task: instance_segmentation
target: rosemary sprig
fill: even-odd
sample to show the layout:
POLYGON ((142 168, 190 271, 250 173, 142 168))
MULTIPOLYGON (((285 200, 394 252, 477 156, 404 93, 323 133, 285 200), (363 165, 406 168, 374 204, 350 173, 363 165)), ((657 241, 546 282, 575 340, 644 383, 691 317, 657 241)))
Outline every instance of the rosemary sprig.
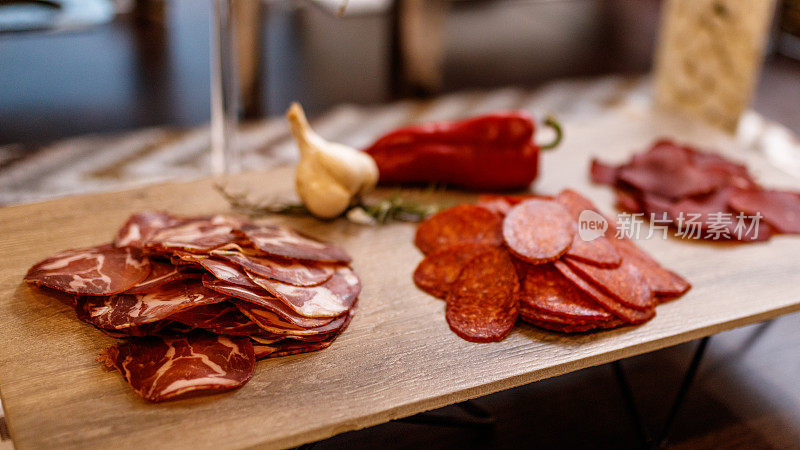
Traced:
MULTIPOLYGON (((433 204, 421 204, 402 197, 399 192, 373 203, 366 203, 363 199, 346 210, 343 214, 349 220, 359 223, 371 223, 384 224, 394 222, 419 222, 442 209, 441 205, 433 204)), ((222 184, 216 184, 215 188, 235 210, 254 217, 275 214, 307 216, 312 215, 302 203, 287 202, 276 199, 257 201, 250 200, 246 193, 236 193, 228 191, 222 184)), ((431 189, 425 192, 431 193, 431 189)))

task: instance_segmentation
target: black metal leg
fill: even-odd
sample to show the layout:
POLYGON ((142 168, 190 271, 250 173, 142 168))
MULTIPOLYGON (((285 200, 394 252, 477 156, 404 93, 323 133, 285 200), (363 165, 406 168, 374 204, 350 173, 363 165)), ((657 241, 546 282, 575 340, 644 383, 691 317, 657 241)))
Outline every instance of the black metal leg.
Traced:
POLYGON ((659 448, 665 448, 669 439, 669 434, 672 426, 691 386, 695 378, 706 349, 710 339, 710 335, 701 339, 698 345, 690 364, 667 416, 666 420, 657 441, 659 448))
POLYGON ((491 412, 470 400, 453 405, 463 410, 467 417, 462 417, 436 413, 425 412, 401 419, 397 419, 398 422, 436 426, 490 429, 496 424, 491 412))
POLYGON ((691 386, 696 377, 698 370, 711 336, 707 336, 700 340, 674 400, 670 407, 664 424, 656 441, 652 440, 641 415, 638 410, 632 390, 619 360, 615 361, 612 366, 626 406, 643 448, 663 448, 667 445, 672 426, 691 386))
POLYGON ((638 409, 632 389, 619 360, 613 362, 612 365, 624 402, 642 448, 647 448, 650 442, 650 437, 647 428, 643 422, 643 419, 638 409))

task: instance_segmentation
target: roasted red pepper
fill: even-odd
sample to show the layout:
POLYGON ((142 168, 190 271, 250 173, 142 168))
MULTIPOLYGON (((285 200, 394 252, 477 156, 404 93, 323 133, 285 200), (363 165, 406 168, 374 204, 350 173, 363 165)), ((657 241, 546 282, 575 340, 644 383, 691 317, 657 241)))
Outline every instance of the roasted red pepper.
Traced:
MULTIPOLYGON (((540 147, 532 141, 535 129, 532 117, 522 112, 507 112, 487 115, 454 122, 436 122, 398 129, 380 138, 365 151, 375 159, 379 170, 379 182, 383 184, 424 183, 439 183, 472 189, 487 190, 507 190, 527 188, 537 175, 540 147)), ((561 137, 561 129, 555 121, 549 118, 545 124, 554 128, 557 134, 556 142, 540 148, 550 148, 556 145, 561 137)))

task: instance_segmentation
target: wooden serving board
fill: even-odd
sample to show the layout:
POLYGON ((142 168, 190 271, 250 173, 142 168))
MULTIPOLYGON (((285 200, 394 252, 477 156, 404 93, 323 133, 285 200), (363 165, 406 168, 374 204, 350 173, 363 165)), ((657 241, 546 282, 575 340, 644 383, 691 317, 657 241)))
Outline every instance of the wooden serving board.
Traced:
MULTIPOLYGON (((764 243, 741 245, 654 239, 640 243, 660 261, 688 278, 695 286, 683 299, 658 307, 658 317, 644 325, 579 336, 567 336, 520 324, 502 343, 469 344, 450 332, 443 316, 444 303, 415 289, 410 276, 421 256, 412 245, 414 225, 361 226, 341 220, 325 223, 299 218, 280 219, 312 235, 341 244, 354 256, 354 266, 365 284, 356 316, 348 329, 328 350, 258 362, 253 380, 236 392, 152 405, 138 398, 116 372, 107 372, 94 360, 98 352, 114 340, 75 319, 74 314, 48 293, 22 284, 22 277, 31 264, 59 250, 107 242, 129 214, 146 209, 162 209, 182 214, 224 213, 229 210, 208 179, 187 183, 162 185, 130 191, 77 197, 0 209, 0 390, 13 440, 19 449, 45 447, 169 446, 178 448, 264 446, 279 447, 293 446, 553 376, 668 346, 800 309, 800 237, 781 236, 764 243)), ((565 123, 566 139, 562 147, 544 156, 537 192, 552 193, 569 186, 589 195, 605 212, 612 212, 613 195, 608 188, 589 185, 587 173, 591 155, 618 162, 662 135, 716 149, 745 162, 766 185, 800 188, 800 183, 770 166, 759 155, 737 148, 728 138, 700 126, 642 111, 628 110, 590 120, 565 123)), ((265 173, 248 173, 238 180, 264 193, 287 194, 292 190, 292 169, 282 168, 265 173)), ((471 199, 466 193, 440 193, 447 201, 471 199)))

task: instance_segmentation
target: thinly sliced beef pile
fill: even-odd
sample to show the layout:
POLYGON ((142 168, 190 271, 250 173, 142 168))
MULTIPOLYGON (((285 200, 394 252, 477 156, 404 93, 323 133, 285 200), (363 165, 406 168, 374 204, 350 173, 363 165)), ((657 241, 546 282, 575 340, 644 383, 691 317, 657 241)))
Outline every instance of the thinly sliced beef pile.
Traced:
POLYGON ((414 272, 414 281, 419 288, 446 301, 446 319, 452 331, 464 339, 475 342, 500 341, 510 332, 518 318, 541 328, 566 333, 583 332, 645 322, 653 318, 657 304, 681 296, 691 287, 687 281, 659 264, 630 240, 616 238, 613 220, 604 234, 592 240, 583 240, 577 233, 577 221, 582 211, 589 210, 602 217, 590 201, 574 191, 565 190, 554 197, 538 197, 482 196, 476 205, 462 205, 445 210, 429 218, 419 226, 415 239, 416 246, 426 255, 414 272))
POLYGON ((660 224, 668 224, 678 229, 682 237, 689 238, 751 242, 767 240, 774 234, 800 234, 800 192, 794 192, 765 189, 757 183, 744 165, 729 160, 717 154, 702 151, 666 140, 655 142, 648 151, 633 156, 629 162, 618 166, 609 165, 594 159, 591 168, 591 180, 597 183, 613 186, 616 190, 618 207, 632 213, 642 213, 646 219, 654 218, 660 224))
POLYGON ((155 402, 193 395, 229 390, 244 385, 253 375, 255 360, 326 349, 350 323, 361 288, 360 280, 349 266, 350 258, 341 248, 306 237, 290 229, 271 225, 257 225, 229 216, 181 217, 159 212, 146 212, 132 215, 116 236, 114 243, 91 248, 67 250, 34 265, 25 277, 26 282, 73 294, 78 318, 112 336, 126 339, 106 349, 98 359, 110 368, 116 368, 141 397, 155 402))

